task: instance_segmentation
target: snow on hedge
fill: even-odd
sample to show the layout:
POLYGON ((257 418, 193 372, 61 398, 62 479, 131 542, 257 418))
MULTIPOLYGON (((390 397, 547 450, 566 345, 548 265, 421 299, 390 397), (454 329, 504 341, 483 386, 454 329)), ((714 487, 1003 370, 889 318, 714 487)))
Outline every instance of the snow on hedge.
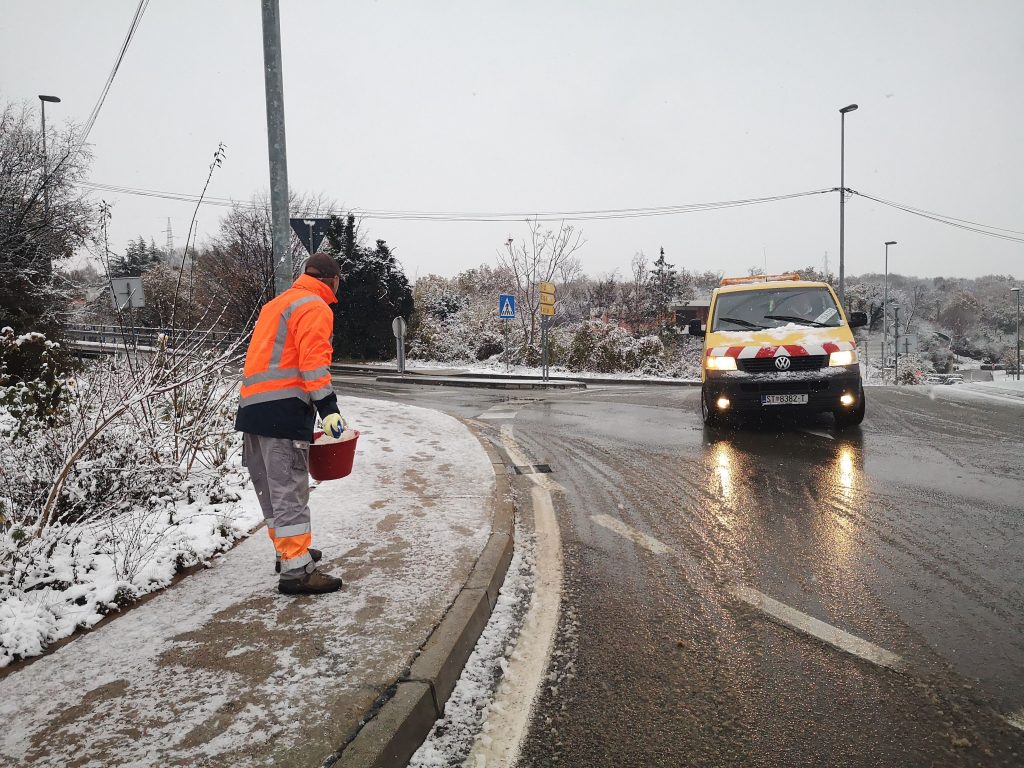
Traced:
POLYGON ((239 491, 246 479, 238 458, 239 440, 232 427, 234 384, 224 373, 233 353, 208 353, 200 344, 176 350, 160 349, 157 354, 102 358, 75 372, 59 360, 59 347, 37 332, 16 336, 10 328, 0 329, 0 667, 43 652, 48 645, 82 628, 92 627, 106 615, 171 582, 177 573, 207 560, 253 529, 262 517, 257 509, 243 507, 239 491))

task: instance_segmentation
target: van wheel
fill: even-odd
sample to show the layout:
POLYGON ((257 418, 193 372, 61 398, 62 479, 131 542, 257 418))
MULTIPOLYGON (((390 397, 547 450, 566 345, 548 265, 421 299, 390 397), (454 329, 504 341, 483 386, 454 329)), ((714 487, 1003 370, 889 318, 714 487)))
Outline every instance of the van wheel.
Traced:
POLYGON ((834 411, 834 416, 836 427, 840 430, 859 425, 863 422, 866 410, 866 400, 863 387, 862 385, 859 392, 859 401, 857 406, 851 411, 847 411, 839 409, 834 411))
POLYGON ((706 393, 702 387, 701 396, 701 410, 702 420, 705 426, 712 427, 718 426, 721 422, 721 416, 709 406, 706 393))

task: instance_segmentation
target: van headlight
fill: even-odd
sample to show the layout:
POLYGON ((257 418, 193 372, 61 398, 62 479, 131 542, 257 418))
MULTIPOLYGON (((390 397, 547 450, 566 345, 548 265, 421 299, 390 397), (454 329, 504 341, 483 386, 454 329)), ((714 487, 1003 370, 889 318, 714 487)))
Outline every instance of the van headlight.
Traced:
POLYGON ((846 366, 858 363, 858 355, 856 350, 844 350, 840 351, 835 351, 830 353, 829 366, 846 366))
POLYGON ((726 371, 732 371, 737 370, 736 358, 728 356, 710 356, 706 358, 705 367, 707 370, 726 371))

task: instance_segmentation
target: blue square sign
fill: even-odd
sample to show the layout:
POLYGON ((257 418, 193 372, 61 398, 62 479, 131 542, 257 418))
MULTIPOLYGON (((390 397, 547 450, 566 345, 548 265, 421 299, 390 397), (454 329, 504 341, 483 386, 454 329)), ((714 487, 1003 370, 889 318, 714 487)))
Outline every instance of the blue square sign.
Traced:
POLYGON ((498 315, 500 319, 516 319, 516 303, 514 295, 504 294, 500 294, 498 304, 498 315))

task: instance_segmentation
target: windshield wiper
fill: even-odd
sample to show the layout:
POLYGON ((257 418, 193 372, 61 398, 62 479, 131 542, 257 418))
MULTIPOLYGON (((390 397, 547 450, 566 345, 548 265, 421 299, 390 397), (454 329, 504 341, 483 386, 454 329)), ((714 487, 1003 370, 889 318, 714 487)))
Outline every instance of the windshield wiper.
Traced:
POLYGON ((753 329, 762 330, 767 327, 741 319, 726 317, 721 317, 717 319, 722 322, 728 322, 753 329))
POLYGON ((777 320, 793 322, 800 324, 809 324, 818 327, 836 327, 825 323, 796 316, 782 315, 764 315, 765 319, 777 320))

